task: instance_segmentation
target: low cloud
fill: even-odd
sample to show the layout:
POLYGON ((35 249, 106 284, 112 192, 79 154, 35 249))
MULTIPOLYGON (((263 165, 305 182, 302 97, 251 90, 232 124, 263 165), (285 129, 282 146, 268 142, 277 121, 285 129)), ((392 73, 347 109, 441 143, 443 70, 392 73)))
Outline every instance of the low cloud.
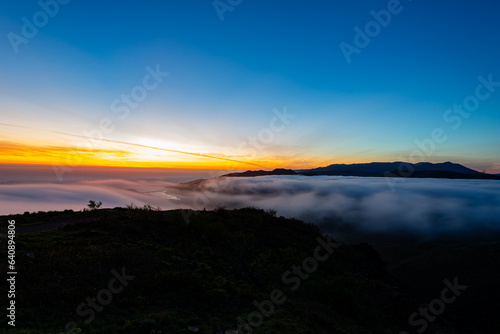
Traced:
POLYGON ((230 209, 250 206, 277 210, 278 215, 297 218, 317 224, 326 232, 345 240, 357 241, 366 240, 430 240, 444 237, 461 240, 473 237, 483 238, 500 234, 500 181, 490 180, 406 179, 392 191, 384 178, 369 178, 326 176, 307 177, 303 176, 268 176, 252 178, 220 178, 180 185, 160 180, 135 180, 111 179, 96 181, 83 181, 67 184, 45 183, 17 184, 5 184, 0 186, 0 214, 20 213, 27 211, 74 209, 80 210, 91 200, 103 201, 105 207, 124 206, 132 202, 139 205, 148 204, 166 209, 185 208, 200 210, 224 206, 230 209))
MULTIPOLYGON (((234 208, 252 205, 266 209, 276 209, 279 215, 297 218, 317 224, 326 232, 337 236, 342 239, 361 240, 368 238, 372 240, 403 240, 429 240, 437 238, 446 238, 463 240, 472 237, 484 238, 500 232, 500 181, 488 180, 411 179, 405 179, 392 191, 384 178, 370 178, 327 176, 306 177, 302 176, 269 176, 253 178, 231 178, 224 181, 214 179, 201 183, 191 195, 206 193, 205 197, 210 199, 207 209, 219 205, 234 208)), ((186 198, 181 192, 176 196, 186 198)), ((189 206, 189 201, 183 203, 189 206)))

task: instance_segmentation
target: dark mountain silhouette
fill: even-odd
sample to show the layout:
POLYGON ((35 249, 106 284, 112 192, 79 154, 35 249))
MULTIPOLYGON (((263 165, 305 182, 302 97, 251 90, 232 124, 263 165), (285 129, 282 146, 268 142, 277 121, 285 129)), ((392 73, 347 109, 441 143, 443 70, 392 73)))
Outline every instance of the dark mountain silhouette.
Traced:
POLYGON ((466 167, 462 165, 449 162, 439 163, 433 164, 435 163, 424 162, 415 164, 403 162, 373 162, 371 163, 349 164, 334 164, 324 167, 300 171, 303 173, 315 173, 319 175, 343 175, 337 173, 342 173, 351 175, 360 174, 364 174, 374 176, 379 176, 394 171, 402 171, 403 173, 427 171, 440 171, 467 174, 483 174, 475 170, 466 167))
POLYGON ((500 179, 500 174, 488 174, 477 171, 462 165, 450 162, 438 163, 434 163, 424 162, 415 164, 403 162, 374 162, 370 163, 348 164, 333 164, 328 166, 305 170, 294 171, 290 169, 285 169, 281 168, 270 171, 260 170, 226 174, 225 177, 253 177, 271 175, 298 175, 315 176, 319 175, 342 176, 381 177, 401 177, 424 178, 474 179, 500 179))
POLYGON ((279 169, 275 169, 272 171, 263 171, 265 170, 251 171, 249 170, 245 172, 237 173, 232 173, 224 175, 222 176, 231 177, 254 177, 258 176, 275 175, 295 175, 298 173, 290 169, 277 168, 279 169))
POLYGON ((415 164, 402 162, 374 162, 372 163, 350 164, 333 164, 326 167, 322 167, 313 169, 300 171, 300 174, 308 175, 312 176, 317 175, 359 176, 384 177, 400 177, 423 178, 438 178, 461 179, 500 179, 499 175, 489 174, 483 173, 469 168, 462 165, 450 162, 438 163, 434 163, 424 162, 415 164))
POLYGON ((500 180, 500 175, 482 174, 484 173, 474 174, 459 173, 447 171, 417 171, 410 173, 403 172, 396 170, 391 172, 383 174, 387 177, 399 177, 422 178, 437 178, 460 179, 489 179, 500 180))

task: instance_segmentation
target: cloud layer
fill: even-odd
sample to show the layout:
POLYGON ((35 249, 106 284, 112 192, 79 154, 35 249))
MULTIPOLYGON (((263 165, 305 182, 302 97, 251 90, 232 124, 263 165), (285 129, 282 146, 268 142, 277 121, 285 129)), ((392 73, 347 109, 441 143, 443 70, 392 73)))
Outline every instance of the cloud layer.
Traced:
MULTIPOLYGON (((267 209, 276 209, 279 215, 297 218, 320 225, 325 232, 335 234, 344 239, 360 240, 367 237, 382 239, 404 238, 426 240, 438 237, 448 237, 462 239, 478 235, 482 238, 486 235, 500 232, 500 181, 484 180, 410 179, 394 179, 327 176, 310 177, 298 176, 269 176, 252 178, 213 179, 198 185, 195 193, 191 194, 191 200, 182 204, 194 206, 198 210, 203 205, 210 209, 218 204, 233 208, 251 205, 267 209)), ((176 193, 183 199, 182 193, 176 193)))
POLYGON ((500 233, 500 181, 486 180, 406 179, 394 184, 394 192, 384 178, 369 178, 326 176, 309 177, 301 176, 268 176, 253 178, 218 178, 181 185, 160 180, 136 180, 110 179, 98 181, 81 181, 67 184, 43 183, 0 185, 0 214, 20 213, 26 211, 73 209, 82 209, 90 199, 104 202, 105 207, 123 206, 132 202, 139 205, 146 203, 166 209, 181 208, 210 209, 220 206, 235 208, 250 206, 277 210, 278 215, 297 218, 317 224, 327 233, 331 233, 341 239, 356 241, 367 239, 400 240, 407 239, 428 240, 438 237, 448 237, 462 239, 473 236, 482 238, 500 233))

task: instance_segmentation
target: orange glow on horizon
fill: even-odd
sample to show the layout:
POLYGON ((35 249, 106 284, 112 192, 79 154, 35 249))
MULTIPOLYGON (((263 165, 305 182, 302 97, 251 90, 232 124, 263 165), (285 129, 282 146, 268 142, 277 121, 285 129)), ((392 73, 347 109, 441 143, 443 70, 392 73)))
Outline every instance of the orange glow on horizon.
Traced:
POLYGON ((50 165, 74 167, 78 166, 107 167, 165 168, 186 169, 206 169, 231 171, 238 170, 271 170, 277 168, 284 168, 298 170, 326 166, 333 163, 352 163, 352 157, 337 157, 333 159, 325 160, 324 153, 316 152, 316 157, 310 154, 299 154, 292 152, 267 150, 234 150, 234 147, 227 150, 223 147, 213 148, 202 143, 198 146, 186 145, 174 142, 167 142, 146 137, 130 139, 130 141, 100 138, 91 138, 64 132, 44 130, 22 126, 14 126, 3 124, 0 142, 0 164, 45 165, 50 165))
POLYGON ((269 169, 280 168, 293 168, 285 161, 272 159, 246 160, 241 160, 236 157, 227 157, 222 155, 211 157, 207 155, 194 155, 187 158, 178 154, 159 154, 146 148, 141 150, 119 150, 115 148, 94 150, 87 150, 79 148, 48 146, 25 145, 8 142, 0 142, 0 163, 4 164, 37 165, 53 165, 73 167, 79 166, 108 167, 166 168, 185 169, 243 170, 269 169))
POLYGON ((197 152, 190 152, 187 146, 151 141, 145 141, 141 143, 127 142, 105 139, 98 140, 98 148, 95 143, 90 143, 86 137, 58 132, 40 132, 35 129, 31 131, 24 130, 17 133, 9 133, 7 126, 2 140, 0 140, 0 164, 39 165, 50 165, 74 167, 80 166, 97 167, 163 168, 184 169, 223 170, 227 171, 246 170, 271 170, 277 168, 283 168, 296 170, 322 167, 335 163, 360 163, 377 161, 366 156, 360 159, 351 155, 347 156, 337 156, 333 159, 324 160, 320 152, 316 152, 316 156, 312 156, 297 154, 290 155, 283 152, 262 151, 256 156, 247 157, 239 152, 221 153, 221 149, 197 148, 197 152))

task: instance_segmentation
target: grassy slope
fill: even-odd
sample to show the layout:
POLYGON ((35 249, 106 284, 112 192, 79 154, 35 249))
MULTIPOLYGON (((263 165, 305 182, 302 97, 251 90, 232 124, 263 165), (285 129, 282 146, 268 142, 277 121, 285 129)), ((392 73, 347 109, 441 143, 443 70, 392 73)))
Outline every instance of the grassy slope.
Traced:
MULTIPOLYGON (((18 333, 53 333, 63 331, 66 323, 73 321, 87 333, 167 333, 190 333, 188 326, 198 327, 201 333, 222 333, 229 329, 236 329, 237 316, 245 318, 256 309, 251 302, 269 299, 270 292, 277 288, 283 289, 287 300, 253 333, 395 333, 408 328, 407 318, 419 305, 388 274, 377 253, 368 244, 342 246, 293 292, 281 279, 283 273, 313 254, 320 233, 316 227, 299 221, 276 217, 270 212, 249 208, 231 211, 226 210, 204 211, 190 217, 190 223, 186 224, 180 211, 157 211, 149 209, 120 209, 83 212, 45 213, 13 216, 18 226, 53 221, 74 221, 79 223, 48 231, 17 235, 17 309, 18 333), (77 306, 106 287, 113 276, 110 270, 120 271, 123 266, 135 279, 105 307, 89 325, 82 322, 87 318, 76 314, 77 306), (34 258, 25 255, 33 252, 34 258)), ((435 330, 444 326, 437 320, 435 330)), ((6 305, 5 296, 1 294, 2 305, 6 305)))

